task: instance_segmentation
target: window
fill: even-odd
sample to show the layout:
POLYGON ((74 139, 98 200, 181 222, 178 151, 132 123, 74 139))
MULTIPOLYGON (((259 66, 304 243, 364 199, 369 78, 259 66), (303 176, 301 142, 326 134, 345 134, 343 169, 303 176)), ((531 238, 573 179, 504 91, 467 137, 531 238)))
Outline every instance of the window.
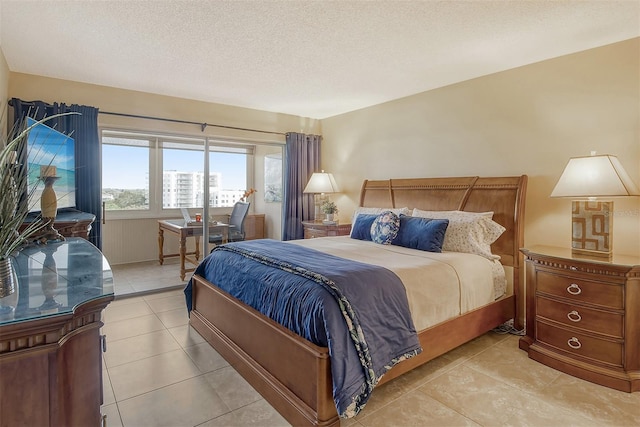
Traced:
POLYGON ((102 136, 102 199, 107 210, 149 210, 149 173, 150 141, 121 136, 102 136))
MULTIPOLYGON (((103 201, 107 210, 118 211, 149 211, 159 214, 165 209, 194 208, 203 207, 205 198, 204 148, 206 140, 200 139, 135 134, 104 130, 102 134, 103 166, 103 201)), ((209 140, 209 206, 214 207, 231 207, 251 185, 254 147, 244 144, 209 140)))

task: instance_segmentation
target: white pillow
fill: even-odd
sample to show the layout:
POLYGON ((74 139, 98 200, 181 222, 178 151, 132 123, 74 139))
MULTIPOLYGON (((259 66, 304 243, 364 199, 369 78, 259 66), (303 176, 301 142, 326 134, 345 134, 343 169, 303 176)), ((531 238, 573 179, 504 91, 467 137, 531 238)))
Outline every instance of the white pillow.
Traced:
POLYGON ((413 216, 426 218, 439 219, 449 219, 449 224, 446 231, 442 249, 446 251, 470 253, 480 255, 491 260, 496 260, 501 258, 497 255, 492 254, 490 245, 495 242, 506 229, 501 225, 492 220, 493 212, 484 212, 480 213, 459 211, 425 211, 418 209, 413 209, 413 216))

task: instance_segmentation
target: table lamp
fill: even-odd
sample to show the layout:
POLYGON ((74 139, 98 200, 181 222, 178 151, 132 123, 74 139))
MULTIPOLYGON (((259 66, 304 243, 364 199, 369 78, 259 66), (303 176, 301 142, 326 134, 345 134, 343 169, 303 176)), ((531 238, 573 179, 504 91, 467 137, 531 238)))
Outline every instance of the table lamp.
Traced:
POLYGON ((302 193, 314 193, 314 204, 315 208, 314 217, 316 221, 320 219, 320 205, 326 200, 328 200, 327 194, 339 192, 339 190, 335 180, 331 173, 325 173, 323 169, 320 173, 313 173, 302 193))
POLYGON ((608 198, 615 197, 640 195, 640 191, 615 155, 597 155, 593 151, 590 156, 570 158, 550 197, 570 197, 574 199, 572 203, 572 241, 571 246, 573 254, 610 258, 612 253, 613 202, 608 198))

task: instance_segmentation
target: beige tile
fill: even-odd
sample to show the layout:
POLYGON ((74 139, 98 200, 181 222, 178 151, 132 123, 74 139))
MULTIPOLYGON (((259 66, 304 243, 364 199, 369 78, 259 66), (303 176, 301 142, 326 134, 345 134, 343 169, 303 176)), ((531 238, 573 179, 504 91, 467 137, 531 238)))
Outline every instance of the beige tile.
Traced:
POLYGON ((539 391, 548 385, 559 376, 561 372, 528 358, 528 353, 518 349, 518 336, 511 336, 470 359, 464 365, 472 367, 476 370, 518 388, 528 391, 539 391))
POLYGON ((114 285, 114 294, 116 298, 120 297, 124 297, 135 294, 135 290, 131 284, 127 283, 122 284, 124 283, 115 282, 114 285))
POLYGON ((479 425, 450 408, 422 393, 415 392, 408 394, 397 400, 390 402, 385 406, 375 411, 365 414, 361 414, 356 418, 359 423, 366 427, 409 426, 476 426, 479 425))
POLYGON ((261 396, 246 380, 230 366, 225 367, 205 375, 205 378, 211 386, 217 393, 232 411, 246 405, 260 400, 261 396))
POLYGON ((122 401, 118 404, 124 426, 175 427, 189 427, 197 425, 231 411, 203 377, 196 377, 122 401))
POLYGON ((389 382, 375 388, 364 410, 366 412, 370 412, 378 409, 385 405, 390 401, 398 399, 404 394, 413 390, 430 380, 460 365, 463 361, 456 358, 448 358, 441 356, 418 367, 389 382))
POLYGON ((107 336, 107 343, 144 334, 165 329, 164 325, 155 314, 151 314, 130 319, 109 322, 102 327, 102 334, 107 336))
POLYGON ((176 295, 174 296, 167 296, 163 298, 159 298, 147 300, 147 303, 149 306, 155 313, 168 311, 183 308, 186 312, 186 304, 184 295, 176 295))
POLYGON ((171 328, 188 324, 189 320, 188 313, 186 307, 183 308, 156 313, 157 317, 162 321, 166 328, 171 328))
POLYGON ((226 414, 202 424, 198 427, 287 427, 291 425, 274 409, 264 400, 260 400, 226 414))
POLYGON ((204 373, 211 372, 225 367, 229 365, 227 361, 214 349, 206 342, 185 348, 184 350, 193 361, 201 372, 204 373))
POLYGON ((362 423, 361 423, 355 418, 351 418, 347 419, 341 419, 340 422, 340 427, 364 427, 362 423))
POLYGON ((116 402, 108 372, 105 368, 102 372, 103 396, 103 405, 109 405, 116 402))
POLYGON ((498 334, 492 332, 488 332, 450 351, 442 356, 453 361, 463 362, 481 353, 491 347, 501 342, 507 338, 507 336, 498 334))
POLYGON ((561 373, 555 381, 542 391, 542 395, 558 405, 573 411, 577 411, 603 424, 622 426, 640 425, 640 392, 628 393, 612 389, 592 383, 561 373))
POLYGON ((148 294, 143 296, 143 298, 147 301, 160 298, 164 298, 174 296, 180 296, 184 299, 184 289, 183 287, 179 289, 170 290, 166 291, 161 291, 148 294))
POLYGON ((133 303, 137 303, 144 302, 144 298, 141 296, 129 295, 125 295, 127 296, 116 296, 114 301, 110 302, 110 306, 118 306, 125 305, 133 303))
POLYGON ((155 279, 147 278, 143 280, 136 281, 131 285, 136 292, 147 293, 153 293, 159 290, 172 290, 179 289, 183 288, 186 282, 181 282, 179 278, 170 278, 163 277, 155 279))
POLYGON ((107 368, 113 367, 138 360, 143 359, 163 353, 179 349, 180 346, 169 332, 165 330, 158 331, 110 342, 104 355, 107 368))
POLYGON ((113 403, 108 405, 102 405, 101 410, 101 414, 106 417, 106 427, 123 427, 118 408, 117 404, 113 403))
POLYGON ((463 365, 423 385, 418 391, 424 393, 479 424, 488 426, 499 425, 567 426, 599 426, 588 418, 567 410, 531 393, 518 389, 475 370, 463 365))
POLYGON ((205 342, 205 340, 194 328, 187 324, 185 325, 174 327, 168 329, 169 332, 180 345, 183 348, 187 348, 205 342))
POLYGON ((124 320, 147 315, 154 313, 152 311, 145 301, 142 300, 131 303, 119 303, 117 300, 109 304, 104 311, 104 319, 105 323, 124 320))
POLYGON ((399 377, 375 389, 365 408, 366 413, 376 410, 385 405, 390 401, 397 399, 404 394, 419 387, 426 382, 460 365, 464 362, 503 341, 505 336, 495 334, 490 332, 459 347, 406 373, 399 377))
POLYGON ((112 385, 117 402, 166 386, 200 375, 202 374, 184 351, 180 349, 115 367, 108 369, 112 385))

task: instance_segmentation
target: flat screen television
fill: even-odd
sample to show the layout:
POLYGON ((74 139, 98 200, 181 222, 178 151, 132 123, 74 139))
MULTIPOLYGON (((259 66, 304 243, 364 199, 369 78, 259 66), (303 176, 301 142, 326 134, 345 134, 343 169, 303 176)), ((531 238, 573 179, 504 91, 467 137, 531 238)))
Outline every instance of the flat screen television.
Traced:
POLYGON ((57 177, 53 186, 57 197, 57 208, 76 208, 75 193, 76 189, 75 180, 75 148, 74 139, 46 125, 28 117, 27 122, 28 127, 36 124, 34 128, 30 130, 27 139, 27 154, 28 188, 36 188, 29 203, 30 212, 40 211, 40 198, 45 185, 41 178, 41 174, 53 175, 57 177))

